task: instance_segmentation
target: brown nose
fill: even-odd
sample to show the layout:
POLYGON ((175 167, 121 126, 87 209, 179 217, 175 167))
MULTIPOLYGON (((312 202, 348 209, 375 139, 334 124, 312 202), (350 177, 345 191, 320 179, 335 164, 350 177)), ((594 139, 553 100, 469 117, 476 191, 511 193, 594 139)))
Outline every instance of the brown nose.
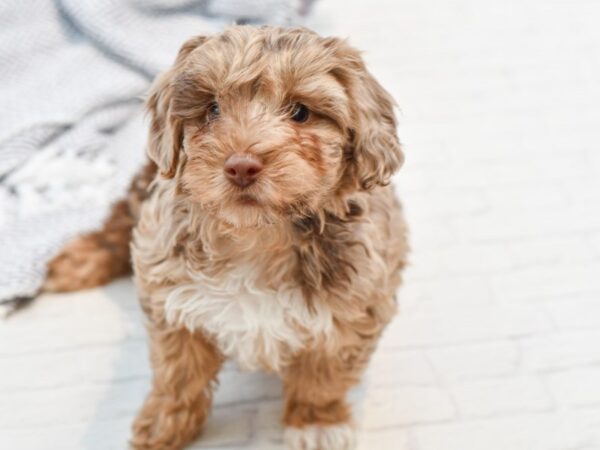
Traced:
POLYGON ((255 182, 258 175, 262 169, 262 165, 259 159, 255 156, 248 154, 241 154, 233 153, 226 161, 224 167, 224 172, 229 180, 236 185, 243 188, 248 186, 255 182))

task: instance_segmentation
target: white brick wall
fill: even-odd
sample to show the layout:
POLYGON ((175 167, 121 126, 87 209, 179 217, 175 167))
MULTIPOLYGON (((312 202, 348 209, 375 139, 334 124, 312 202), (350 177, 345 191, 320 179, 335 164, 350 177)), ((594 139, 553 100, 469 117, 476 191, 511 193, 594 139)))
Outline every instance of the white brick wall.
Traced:
POLYGON ((598 406, 600 403, 600 367, 592 368, 579 368, 552 374, 548 376, 548 385, 554 396, 558 404, 562 406, 598 406))
POLYGON ((541 380, 531 376, 516 376, 512 377, 499 378, 455 384, 451 389, 461 416, 466 417, 475 417, 498 416, 503 414, 546 411, 551 409, 553 405, 552 399, 541 380))
MULTIPOLYGON (((364 51, 369 67, 401 105, 400 133, 408 160, 396 179, 411 228, 412 261, 399 297, 401 313, 386 333, 362 385, 351 394, 360 428, 360 450, 600 450, 600 152, 597 147, 600 112, 600 3, 592 0, 449 0, 380 0, 365 2, 318 0, 312 26, 323 33, 346 36, 364 51)), ((122 281, 102 289, 70 295, 44 297, 24 312, 0 324, 0 450, 105 450, 125 448, 130 422, 148 386, 150 374, 144 333, 131 282, 122 281)), ((229 366, 222 374, 215 409, 203 437, 192 448, 242 450, 282 450, 280 382, 261 374, 239 374, 229 366)))
POLYGON ((416 448, 423 450, 458 449, 463 450, 556 450, 582 448, 586 445, 597 446, 589 448, 598 448, 596 442, 590 442, 589 436, 591 428, 582 427, 575 417, 567 414, 517 414, 511 413, 510 416, 491 419, 477 420, 469 420, 448 424, 421 427, 416 430, 417 439, 416 448))
POLYGON ((466 343, 459 345, 443 346, 429 349, 427 353, 437 373, 441 379, 451 382, 471 380, 475 379, 500 377, 515 374, 519 365, 520 353, 517 344, 510 340, 505 340, 476 343, 466 343))
POLYGON ((365 401, 362 426, 368 430, 403 426, 418 423, 429 423, 449 420, 455 417, 455 410, 448 392, 439 387, 401 386, 403 387, 391 387, 384 389, 375 388, 369 391, 365 401))

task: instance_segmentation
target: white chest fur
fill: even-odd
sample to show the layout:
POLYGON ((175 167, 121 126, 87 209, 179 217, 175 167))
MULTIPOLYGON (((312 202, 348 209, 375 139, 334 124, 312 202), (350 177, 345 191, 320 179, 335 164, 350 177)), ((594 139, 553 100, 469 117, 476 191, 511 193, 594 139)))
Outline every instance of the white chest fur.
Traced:
POLYGON ((240 267, 230 272, 227 277, 217 280, 204 277, 200 275, 193 281, 173 287, 166 297, 165 312, 167 321, 172 324, 182 325, 193 331, 201 330, 213 338, 225 356, 235 359, 244 368, 250 370, 264 368, 276 371, 286 364, 286 360, 296 352, 320 337, 327 338, 333 330, 332 311, 321 305, 316 306, 314 311, 309 310, 298 288, 290 287, 282 287, 277 290, 257 290, 254 285, 254 280, 252 267, 240 267))

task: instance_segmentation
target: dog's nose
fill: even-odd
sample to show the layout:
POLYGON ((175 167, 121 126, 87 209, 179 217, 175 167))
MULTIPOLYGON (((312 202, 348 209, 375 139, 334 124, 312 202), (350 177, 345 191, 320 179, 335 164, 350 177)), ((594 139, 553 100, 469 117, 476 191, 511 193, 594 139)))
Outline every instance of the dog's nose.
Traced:
POLYGON ((248 154, 241 154, 233 153, 226 161, 224 167, 224 171, 227 177, 230 181, 238 186, 243 188, 248 186, 255 182, 259 173, 263 168, 260 160, 255 156, 248 154))

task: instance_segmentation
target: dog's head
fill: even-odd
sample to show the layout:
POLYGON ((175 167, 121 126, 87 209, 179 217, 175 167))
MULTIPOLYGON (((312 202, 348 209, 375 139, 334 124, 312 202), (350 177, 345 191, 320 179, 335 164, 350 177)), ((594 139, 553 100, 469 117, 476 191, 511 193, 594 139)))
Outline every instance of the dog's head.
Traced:
POLYGON ((176 178, 180 191, 191 201, 237 226, 254 226, 313 214, 334 198, 356 190, 367 190, 386 183, 403 160, 396 134, 392 99, 367 70, 358 52, 339 39, 321 37, 305 29, 237 26, 211 37, 195 37, 183 45, 172 68, 157 78, 151 89, 148 104, 151 115, 149 155, 157 164, 163 177, 176 178))

